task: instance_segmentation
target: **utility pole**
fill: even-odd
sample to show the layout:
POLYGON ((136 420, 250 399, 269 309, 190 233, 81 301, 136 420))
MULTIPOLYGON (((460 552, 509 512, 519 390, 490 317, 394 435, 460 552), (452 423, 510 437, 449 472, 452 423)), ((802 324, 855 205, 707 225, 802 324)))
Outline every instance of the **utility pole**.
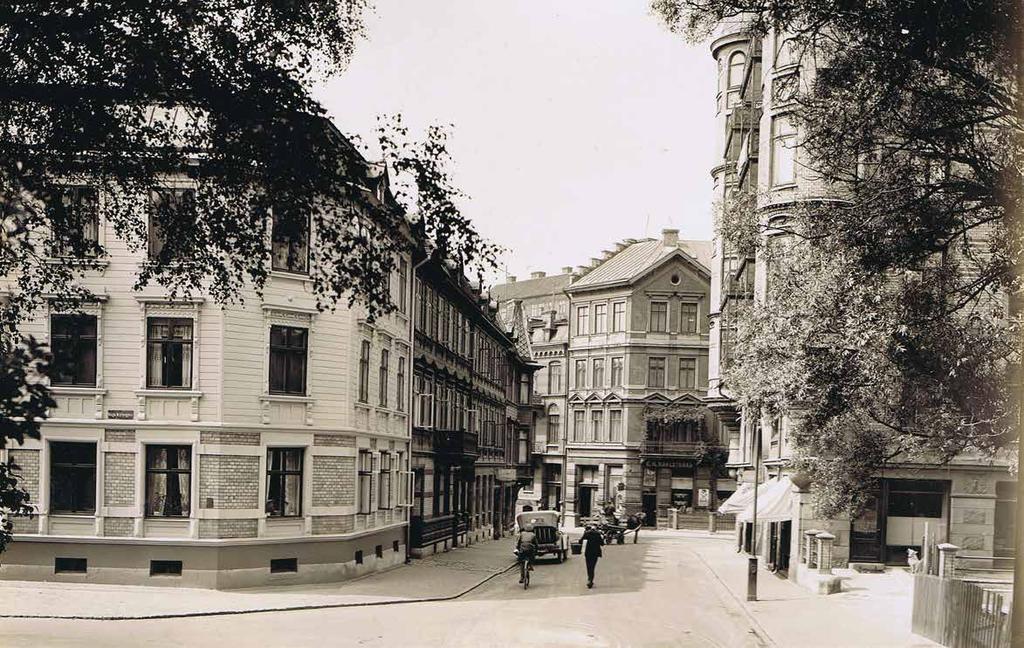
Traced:
POLYGON ((754 422, 755 447, 754 478, 754 491, 752 507, 751 534, 751 549, 748 564, 747 601, 757 601, 757 585, 758 565, 757 542, 758 538, 757 521, 758 493, 762 457, 761 440, 761 428, 759 420, 754 422))

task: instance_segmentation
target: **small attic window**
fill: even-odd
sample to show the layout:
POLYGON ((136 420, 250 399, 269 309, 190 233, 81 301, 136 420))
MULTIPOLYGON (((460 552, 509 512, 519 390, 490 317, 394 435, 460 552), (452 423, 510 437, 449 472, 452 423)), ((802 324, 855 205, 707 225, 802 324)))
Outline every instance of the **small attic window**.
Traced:
POLYGON ((678 285, 680 283, 681 279, 679 274, 672 274, 670 278, 670 282, 674 285, 678 285))

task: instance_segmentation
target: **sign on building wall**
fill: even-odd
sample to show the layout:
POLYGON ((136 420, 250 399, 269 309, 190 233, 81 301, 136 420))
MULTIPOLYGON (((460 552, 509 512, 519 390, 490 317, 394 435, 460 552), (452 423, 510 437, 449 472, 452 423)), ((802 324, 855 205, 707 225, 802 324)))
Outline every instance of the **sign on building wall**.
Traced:
POLYGON ((698 491, 698 499, 697 507, 708 507, 710 504, 710 489, 706 488, 700 488, 698 491))

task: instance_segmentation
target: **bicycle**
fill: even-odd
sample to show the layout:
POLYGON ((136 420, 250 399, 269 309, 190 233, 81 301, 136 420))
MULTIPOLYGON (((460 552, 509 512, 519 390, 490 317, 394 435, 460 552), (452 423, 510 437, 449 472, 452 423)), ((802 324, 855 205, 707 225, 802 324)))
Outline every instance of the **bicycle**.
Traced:
POLYGON ((519 557, 521 578, 521 583, 523 584, 524 590, 529 588, 530 573, 533 569, 532 564, 532 556, 529 554, 521 554, 517 551, 517 556, 519 557))

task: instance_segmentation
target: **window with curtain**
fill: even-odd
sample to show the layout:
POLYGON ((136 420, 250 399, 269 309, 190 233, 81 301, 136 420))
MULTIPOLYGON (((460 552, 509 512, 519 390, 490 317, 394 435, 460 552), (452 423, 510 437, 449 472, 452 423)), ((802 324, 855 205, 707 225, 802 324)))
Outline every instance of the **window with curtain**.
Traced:
POLYGON ((390 352, 386 349, 382 349, 381 353, 379 371, 379 406, 384 407, 388 407, 388 384, 389 358, 390 352))
POLYGON ((604 388, 604 370, 605 362, 603 358, 595 358, 593 361, 593 365, 592 386, 597 389, 604 388))
POLYGON ((187 389, 192 387, 193 320, 177 318, 147 318, 147 388, 176 388, 187 389))
POLYGON ((611 387, 620 387, 623 385, 624 357, 613 357, 611 360, 611 387))
POLYGON ((582 389, 586 387, 587 364, 587 360, 577 360, 575 366, 575 385, 576 389, 582 389))
POLYGON ((625 330, 625 302, 616 302, 612 304, 612 332, 621 332, 625 330))
POLYGON ((582 410, 575 410, 573 413, 573 439, 576 441, 584 441, 586 438, 586 412, 582 410))
POLYGON ((681 304, 681 317, 680 321, 681 327, 681 332, 686 333, 696 333, 698 329, 697 322, 697 318, 698 308, 696 303, 684 303, 681 304))
POLYGON ((611 409, 609 413, 608 429, 609 435, 609 441, 614 442, 622 442, 622 411, 617 409, 611 409))
POLYGON ((548 428, 547 443, 552 444, 558 443, 560 439, 560 416, 557 408, 552 407, 549 411, 548 416, 548 428))
POLYGON ((562 389, 562 366, 560 362, 551 362, 548 366, 548 392, 552 394, 561 393, 562 389))
POLYGON ((50 326, 50 343, 53 361, 50 373, 51 383, 55 385, 88 386, 95 386, 97 374, 97 317, 92 315, 51 315, 50 326))
POLYGON ((145 515, 152 517, 186 517, 190 515, 191 446, 183 445, 146 445, 146 504, 145 515))
POLYGON ((95 513, 97 445, 95 442, 51 442, 49 446, 50 452, 50 513, 56 513, 91 515, 95 513))
POLYGON ((308 345, 308 329, 285 326, 272 326, 270 332, 269 389, 271 394, 306 395, 306 384, 308 345))
POLYGON ((771 186, 791 184, 795 181, 797 131, 791 120, 787 115, 772 117, 771 127, 772 131, 771 150, 771 186))
POLYGON ((361 348, 359 364, 358 400, 363 403, 368 403, 369 380, 370 346, 370 341, 365 340, 361 342, 361 348))
POLYGON ((595 333, 605 333, 607 330, 607 304, 599 304, 594 306, 594 329, 595 333))
POLYGON ((666 302, 651 302, 650 307, 650 330, 653 332, 667 332, 668 318, 667 319, 668 305, 666 302))
POLYGON ((97 188, 85 186, 57 186, 49 189, 44 197, 51 232, 50 251, 54 256, 73 257, 92 257, 98 253, 99 235, 99 202, 97 188))
POLYGON ((303 274, 309 273, 309 246, 310 218, 308 214, 293 213, 283 206, 277 206, 273 208, 272 221, 272 270, 303 274))
POLYGON ((301 515, 302 480, 304 448, 267 448, 267 483, 266 514, 272 517, 292 517, 301 515))
POLYGON ((691 390, 696 388, 696 358, 680 358, 679 363, 679 389, 684 389, 691 390))
POLYGON ((665 385, 665 358, 649 358, 648 388, 663 388, 665 385))

